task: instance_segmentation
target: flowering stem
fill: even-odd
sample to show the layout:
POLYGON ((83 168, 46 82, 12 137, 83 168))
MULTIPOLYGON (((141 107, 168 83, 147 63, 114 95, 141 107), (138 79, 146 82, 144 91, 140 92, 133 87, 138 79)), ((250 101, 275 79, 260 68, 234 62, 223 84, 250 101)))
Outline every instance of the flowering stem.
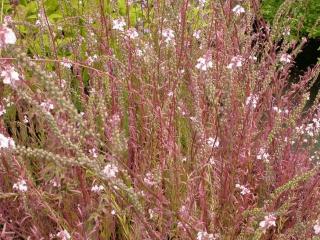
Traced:
POLYGON ((1 0, 1 11, 0 20, 2 24, 3 18, 3 12, 4 4, 4 0, 1 0))

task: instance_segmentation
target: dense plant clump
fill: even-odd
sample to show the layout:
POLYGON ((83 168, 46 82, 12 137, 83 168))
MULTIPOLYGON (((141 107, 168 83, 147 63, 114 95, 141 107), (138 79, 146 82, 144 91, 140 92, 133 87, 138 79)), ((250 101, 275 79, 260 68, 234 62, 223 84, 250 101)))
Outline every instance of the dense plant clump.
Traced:
MULTIPOLYGON (((320 131, 319 96, 315 98, 311 107, 308 103, 310 88, 319 75, 320 67, 319 63, 302 74, 297 82, 288 81, 295 58, 308 39, 291 38, 289 26, 277 20, 273 26, 259 21, 260 7, 258 0, 228 1, 205 0, 157 1, 61 0, 60 1, 23 1, 19 4, 2 1, 0 36, 1 57, 0 77, 0 236, 4 239, 160 239, 193 239, 202 240, 237 239, 320 239, 320 156, 318 139, 320 131)), ((284 7, 276 16, 286 15, 284 7)))

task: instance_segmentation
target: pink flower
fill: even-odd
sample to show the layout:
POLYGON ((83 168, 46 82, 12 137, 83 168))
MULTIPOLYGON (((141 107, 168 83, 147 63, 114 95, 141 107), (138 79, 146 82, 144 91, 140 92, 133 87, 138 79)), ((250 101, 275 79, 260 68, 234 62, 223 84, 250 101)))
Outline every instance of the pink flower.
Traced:
POLYGON ((270 214, 266 216, 265 215, 263 222, 262 220, 259 224, 260 228, 264 231, 262 232, 266 232, 267 229, 273 226, 276 226, 276 216, 273 215, 275 214, 270 214))
POLYGON ((292 61, 292 57, 288 54, 282 54, 280 58, 280 62, 282 62, 284 64, 290 63, 292 61))
POLYGON ((200 70, 203 71, 207 71, 208 69, 213 67, 213 62, 208 58, 204 56, 205 57, 200 57, 197 61, 197 63, 195 67, 200 70))
POLYGON ((214 137, 209 137, 207 140, 207 144, 212 148, 218 148, 220 144, 220 142, 218 138, 217 137, 213 138, 214 137))
POLYGON ((13 139, 11 138, 9 138, 0 133, 0 149, 3 148, 13 148, 14 150, 15 146, 15 143, 13 139))
POLYGON ((16 82, 20 80, 19 75, 19 73, 17 71, 16 72, 14 67, 10 67, 2 71, 1 72, 1 76, 3 79, 3 83, 6 84, 13 86, 16 86, 16 82))
POLYGON ((232 58, 230 64, 226 67, 229 69, 239 68, 242 67, 244 59, 242 56, 238 55, 233 57, 232 58))
POLYGON ((58 232, 56 236, 63 240, 66 240, 71 239, 71 236, 67 230, 63 230, 59 232, 58 232))
POLYGON ((104 186, 102 185, 94 185, 93 187, 92 185, 91 191, 95 193, 99 193, 104 190, 104 186))
POLYGON ((193 33, 193 37, 195 37, 198 41, 201 37, 201 30, 198 30, 193 33))
POLYGON ((320 236, 320 222, 319 219, 313 227, 314 231, 314 232, 317 236, 319 234, 320 236))
POLYGON ((213 234, 209 234, 208 232, 204 231, 200 231, 197 233, 197 237, 196 240, 214 240, 216 239, 213 234))
POLYGON ((240 194, 243 195, 250 194, 251 193, 249 189, 243 185, 238 184, 237 183, 235 187, 241 190, 240 194))
POLYGON ((0 47, 4 46, 2 45, 15 44, 17 39, 15 34, 13 30, 5 26, 1 26, 3 27, 0 27, 0 47))
POLYGON ((240 5, 236 5, 232 10, 238 17, 241 13, 245 13, 245 9, 240 5))
POLYGON ((109 163, 104 167, 104 169, 102 171, 103 175, 107 178, 109 179, 110 178, 115 178, 118 172, 119 172, 118 168, 115 164, 109 163))
POLYGON ((40 105, 44 110, 49 111, 53 110, 54 109, 54 105, 49 101, 45 101, 40 104, 40 105))
POLYGON ((6 109, 2 106, 0 104, 0 116, 1 116, 6 113, 6 109))
POLYGON ((174 36, 175 38, 174 31, 172 29, 168 28, 166 30, 165 28, 162 32, 162 35, 164 38, 165 43, 169 44, 169 43, 174 41, 174 36))
POLYGON ((111 27, 115 30, 122 31, 124 31, 124 26, 125 28, 126 24, 124 20, 120 18, 121 19, 117 19, 113 20, 113 27, 111 27))
POLYGON ((134 39, 138 38, 139 35, 136 29, 135 28, 131 28, 127 30, 127 35, 130 39, 134 39))
POLYGON ((251 94, 247 97, 245 105, 248 106, 254 109, 257 107, 258 101, 259 99, 257 95, 251 94))
POLYGON ((21 192, 27 192, 28 189, 26 181, 23 179, 19 181, 13 185, 13 189, 18 191, 21 192))

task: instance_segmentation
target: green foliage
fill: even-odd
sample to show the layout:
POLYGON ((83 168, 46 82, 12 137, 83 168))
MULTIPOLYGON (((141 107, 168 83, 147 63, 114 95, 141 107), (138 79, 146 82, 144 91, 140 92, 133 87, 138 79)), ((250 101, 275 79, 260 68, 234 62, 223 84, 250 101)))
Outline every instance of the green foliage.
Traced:
MULTIPOLYGON (((281 20, 286 23, 288 22, 294 36, 306 36, 314 38, 320 37, 320 1, 316 0, 303 0, 305 1, 294 0, 290 6, 282 6, 285 8, 289 8, 289 15, 282 16, 281 20)), ((280 7, 285 4, 285 0, 262 0, 262 6, 261 11, 264 18, 269 22, 273 22, 275 16, 280 7)))

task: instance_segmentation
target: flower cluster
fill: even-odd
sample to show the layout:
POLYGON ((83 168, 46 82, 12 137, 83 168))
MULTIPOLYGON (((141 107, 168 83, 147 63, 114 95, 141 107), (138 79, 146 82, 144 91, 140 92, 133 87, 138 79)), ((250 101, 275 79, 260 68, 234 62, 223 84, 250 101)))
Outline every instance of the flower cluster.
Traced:
MULTIPOLYGON (((320 132, 320 120, 316 117, 314 117, 311 121, 295 128, 296 132, 299 135, 297 136, 304 137, 302 142, 306 143, 310 140, 308 139, 313 139, 314 142, 317 143, 317 139, 315 138, 320 132)), ((291 142, 294 143, 294 141, 291 142)), ((312 158, 314 158, 313 156, 312 158)))
POLYGON ((265 231, 273 226, 276 226, 276 216, 274 214, 270 214, 266 216, 265 215, 263 222, 262 220, 259 224, 260 228, 264 231, 262 232, 267 232, 265 231))
POLYGON ((239 193, 242 195, 250 194, 251 193, 249 189, 243 185, 237 184, 234 186, 242 191, 239 193))
POLYGON ((216 239, 213 234, 210 234, 204 231, 200 231, 197 233, 197 237, 196 240, 214 240, 216 239))
POLYGON ((242 67, 244 59, 242 56, 238 55, 233 57, 232 58, 230 64, 226 67, 229 69, 239 68, 242 67))
POLYGON ((148 172, 144 178, 144 181, 147 185, 152 186, 156 184, 157 184, 157 182, 154 175, 150 172, 148 172))
POLYGON ((0 116, 1 116, 6 113, 6 108, 5 110, 4 106, 0 105, 0 116))
POLYGON ((15 148, 15 143, 12 138, 9 138, 0 133, 0 149, 3 148, 15 148))
POLYGON ((115 178, 118 172, 119 172, 118 168, 115 164, 109 163, 104 167, 104 169, 102 171, 103 175, 107 178, 115 178))
POLYGON ((62 240, 66 240, 71 239, 71 236, 67 230, 63 230, 59 232, 55 235, 62 240))
POLYGON ((54 109, 54 105, 49 101, 45 101, 40 104, 40 105, 44 110, 49 111, 54 109))
POLYGON ((198 30, 193 33, 193 37, 195 37, 198 41, 200 39, 201 35, 201 30, 198 30))
POLYGON ((278 108, 280 107, 275 106, 272 108, 276 113, 280 114, 283 113, 288 114, 289 112, 289 110, 287 109, 283 109, 285 110, 278 108))
POLYGON ((13 184, 13 189, 20 192, 27 192, 28 188, 28 187, 25 180, 21 179, 23 180, 18 181, 18 182, 13 184))
POLYGON ((238 16, 243 13, 245 13, 245 9, 240 5, 237 5, 231 10, 238 16))
POLYGON ((246 103, 245 101, 246 106, 248 106, 253 109, 254 109, 258 106, 257 105, 259 98, 258 96, 254 94, 250 94, 246 99, 246 103))
POLYGON ((197 63, 195 67, 200 70, 202 71, 206 71, 211 68, 213 67, 213 63, 212 60, 210 60, 208 56, 202 56, 204 57, 200 57, 197 61, 197 63))
POLYGON ((162 32, 162 36, 164 37, 164 42, 167 44, 174 42, 174 36, 175 38, 174 31, 172 29, 168 28, 166 30, 165 28, 162 32))
POLYGON ((207 143, 211 148, 215 148, 219 147, 220 143, 219 139, 217 138, 210 137, 207 139, 207 143))
POLYGON ((93 158, 97 158, 98 156, 97 152, 95 148, 93 148, 89 150, 89 152, 92 156, 93 158))
POLYGON ((93 185, 91 189, 91 191, 95 193, 99 193, 104 190, 104 186, 102 185, 93 185))
POLYGON ((68 69, 71 69, 72 68, 72 64, 69 60, 65 59, 59 63, 64 67, 68 69))
POLYGON ((139 37, 139 35, 136 29, 135 28, 131 28, 126 31, 127 35, 130 39, 135 39, 139 37))
POLYGON ((7 67, 7 68, 1 71, 1 76, 3 79, 3 83, 11 86, 14 87, 18 84, 17 83, 20 79, 19 74, 15 69, 14 67, 7 67))
POLYGON ((93 56, 89 56, 87 60, 87 61, 89 65, 93 64, 98 58, 98 57, 95 53, 93 56))
POLYGON ((13 30, 11 28, 7 28, 9 27, 3 25, 3 26, 0 27, 0 47, 2 47, 9 44, 15 44, 17 39, 15 34, 13 30))
POLYGON ((291 62, 292 60, 292 59, 291 55, 287 54, 282 54, 280 58, 280 62, 284 64, 287 64, 291 62))
POLYGON ((121 19, 117 19, 113 20, 113 24, 112 29, 120 31, 124 31, 124 26, 125 28, 126 24, 124 20, 120 18, 121 19))
POLYGON ((314 232, 316 235, 320 235, 320 221, 319 219, 313 227, 314 232))
POLYGON ((260 148, 258 154, 257 153, 257 158, 258 160, 262 160, 266 162, 267 163, 269 162, 269 158, 270 156, 265 148, 260 148))
POLYGON ((204 7, 206 3, 207 0, 199 0, 199 5, 202 7, 204 7))

